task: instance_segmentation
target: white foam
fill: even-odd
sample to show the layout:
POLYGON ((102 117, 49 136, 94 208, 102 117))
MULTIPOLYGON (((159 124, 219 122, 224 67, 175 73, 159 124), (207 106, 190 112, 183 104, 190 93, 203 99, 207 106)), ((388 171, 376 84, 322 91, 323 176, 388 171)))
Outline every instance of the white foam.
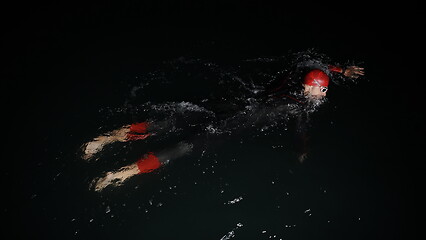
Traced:
POLYGON ((229 240, 231 238, 235 237, 235 230, 239 229, 239 228, 243 227, 243 224, 241 223, 237 223, 236 227, 234 228, 229 232, 223 236, 220 240, 229 240))

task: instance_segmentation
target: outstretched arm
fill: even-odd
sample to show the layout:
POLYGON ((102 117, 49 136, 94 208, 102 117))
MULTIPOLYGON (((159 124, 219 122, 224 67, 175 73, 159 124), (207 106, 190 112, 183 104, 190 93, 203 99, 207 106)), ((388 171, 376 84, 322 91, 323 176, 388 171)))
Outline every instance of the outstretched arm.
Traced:
POLYGON ((349 66, 345 68, 346 69, 337 66, 331 65, 328 66, 328 67, 330 71, 340 73, 347 77, 353 78, 355 79, 359 77, 364 75, 364 68, 356 66, 349 66))

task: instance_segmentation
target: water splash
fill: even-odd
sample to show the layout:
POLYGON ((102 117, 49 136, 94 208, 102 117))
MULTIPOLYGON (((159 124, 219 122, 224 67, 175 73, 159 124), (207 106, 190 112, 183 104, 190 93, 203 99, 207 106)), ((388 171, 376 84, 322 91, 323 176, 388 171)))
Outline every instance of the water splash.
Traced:
POLYGON ((228 240, 234 237, 235 237, 235 231, 240 228, 244 226, 243 225, 242 223, 238 223, 236 227, 234 228, 229 232, 223 236, 220 240, 228 240))
POLYGON ((227 205, 231 205, 239 202, 243 200, 243 197, 242 196, 238 197, 223 204, 227 205))

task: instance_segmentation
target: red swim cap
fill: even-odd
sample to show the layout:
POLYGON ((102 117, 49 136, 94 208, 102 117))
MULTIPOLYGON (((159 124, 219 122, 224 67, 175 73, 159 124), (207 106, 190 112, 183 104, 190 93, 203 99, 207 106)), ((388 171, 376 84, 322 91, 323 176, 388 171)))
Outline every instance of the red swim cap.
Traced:
POLYGON ((318 83, 320 86, 327 87, 328 87, 329 83, 329 79, 328 75, 324 72, 318 69, 313 69, 315 70, 312 70, 305 75, 303 83, 307 85, 314 86, 318 86, 318 83))

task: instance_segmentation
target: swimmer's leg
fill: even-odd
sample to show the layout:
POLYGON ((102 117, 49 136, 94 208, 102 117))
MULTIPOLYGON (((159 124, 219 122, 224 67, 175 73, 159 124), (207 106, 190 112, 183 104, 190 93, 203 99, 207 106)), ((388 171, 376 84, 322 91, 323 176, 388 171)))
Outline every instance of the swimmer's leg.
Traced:
POLYGON ((123 184, 129 178, 139 174, 148 173, 154 171, 159 168, 166 164, 170 161, 179 158, 192 151, 194 145, 182 142, 172 148, 161 151, 157 154, 151 153, 146 154, 140 159, 134 163, 127 166, 121 168, 116 171, 108 172, 103 177, 99 178, 93 180, 91 187, 96 191, 102 191, 106 187, 110 185, 114 186, 118 186, 123 184))
POLYGON ((83 144, 83 159, 88 160, 92 158, 95 154, 99 152, 107 145, 116 142, 125 142, 145 139, 150 136, 164 133, 168 131, 174 127, 174 122, 165 120, 167 121, 156 122, 158 123, 144 122, 134 123, 130 125, 126 125, 120 128, 110 132, 104 134, 95 138, 91 141, 87 143, 83 144))
POLYGON ((148 137, 153 133, 148 133, 151 129, 150 123, 146 122, 142 122, 140 123, 134 123, 130 125, 126 125, 120 128, 104 134, 95 138, 91 141, 83 145, 83 159, 87 160, 93 157, 94 155, 102 150, 104 146, 116 142, 124 142, 128 141, 141 140, 148 137))
POLYGON ((94 155, 103 149, 103 147, 111 143, 119 141, 124 142, 129 131, 129 129, 130 125, 127 125, 120 128, 110 132, 106 133, 95 138, 91 141, 83 145, 83 156, 82 158, 86 160, 90 159, 94 155))

